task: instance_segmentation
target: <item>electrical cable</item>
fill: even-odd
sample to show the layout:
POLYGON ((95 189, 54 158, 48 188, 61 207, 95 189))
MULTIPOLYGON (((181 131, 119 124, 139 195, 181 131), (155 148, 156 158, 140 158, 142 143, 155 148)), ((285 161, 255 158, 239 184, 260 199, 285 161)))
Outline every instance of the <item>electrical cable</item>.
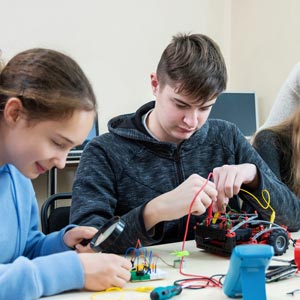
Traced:
POLYGON ((112 287, 107 289, 106 290, 93 293, 90 297, 90 300, 96 300, 97 296, 102 295, 106 293, 107 294, 111 292, 117 292, 121 293, 120 296, 120 298, 116 299, 105 299, 108 300, 124 300, 124 293, 127 291, 137 292, 146 293, 150 292, 155 288, 150 286, 145 286, 145 287, 127 288, 112 287))
MULTIPOLYGON (((183 271, 183 266, 184 256, 182 256, 180 261, 179 272, 182 275, 195 277, 188 280, 193 280, 194 282, 198 281, 203 282, 204 280, 205 284, 199 284, 197 285, 198 287, 190 285, 189 288, 195 288, 216 287, 220 287, 221 289, 222 285, 219 281, 216 280, 212 277, 200 276, 202 275, 188 274, 184 272, 183 271)), ((181 251, 184 251, 185 244, 188 232, 189 225, 192 208, 199 194, 203 191, 209 180, 213 175, 214 174, 210 173, 209 174, 205 182, 195 195, 190 205, 189 210, 187 217, 186 226, 184 236, 182 243, 182 246, 181 251)), ((208 214, 212 214, 212 212, 208 212, 208 214)), ((187 286, 184 288, 188 288, 187 286)))
POLYGON ((262 190, 262 199, 265 201, 266 205, 265 207, 258 198, 254 195, 248 191, 244 189, 240 189, 240 191, 245 193, 249 195, 254 199, 255 199, 260 206, 264 209, 267 210, 269 208, 272 212, 270 218, 270 223, 274 223, 275 217, 275 211, 271 205, 270 202, 270 193, 266 189, 262 190), (267 195, 267 199, 265 198, 264 193, 268 194, 267 195))

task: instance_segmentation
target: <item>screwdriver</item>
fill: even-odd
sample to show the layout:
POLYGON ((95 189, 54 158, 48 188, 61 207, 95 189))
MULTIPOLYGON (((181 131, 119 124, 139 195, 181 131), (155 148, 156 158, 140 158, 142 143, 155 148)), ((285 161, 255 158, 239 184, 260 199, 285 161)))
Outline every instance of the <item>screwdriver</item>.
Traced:
POLYGON ((150 294, 150 299, 153 300, 160 300, 169 299, 172 297, 180 294, 182 290, 182 287, 179 285, 171 285, 173 286, 159 287, 155 288, 150 294))

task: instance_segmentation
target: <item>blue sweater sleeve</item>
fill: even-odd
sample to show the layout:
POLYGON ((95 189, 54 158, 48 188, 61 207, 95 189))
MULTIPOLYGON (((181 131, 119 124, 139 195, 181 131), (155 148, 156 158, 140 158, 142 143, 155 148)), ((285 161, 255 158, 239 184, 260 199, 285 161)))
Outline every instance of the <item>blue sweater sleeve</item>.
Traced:
POLYGON ((0 299, 36 299, 45 295, 49 295, 72 289, 81 289, 84 285, 84 275, 82 266, 79 257, 76 252, 70 250, 63 241, 63 237, 68 227, 58 232, 45 236, 39 229, 39 212, 33 188, 30 180, 26 178, 13 166, 6 165, 0 168, 0 180, 1 184, 0 195, 0 202, 3 208, 0 212, 0 250, 0 299))
POLYGON ((66 290, 83 288, 84 284, 84 277, 79 257, 75 252, 69 251, 61 253, 55 254, 49 256, 41 257, 31 260, 23 256, 19 257, 12 264, 0 264, 0 299, 21 299, 25 300, 30 299, 36 299, 43 296, 59 293, 66 290))

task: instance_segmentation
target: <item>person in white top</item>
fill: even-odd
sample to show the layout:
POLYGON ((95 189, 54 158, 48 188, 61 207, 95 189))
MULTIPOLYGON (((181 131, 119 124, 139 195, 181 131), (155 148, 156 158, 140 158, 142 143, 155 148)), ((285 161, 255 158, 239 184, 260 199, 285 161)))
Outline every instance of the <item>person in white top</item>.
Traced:
POLYGON ((266 128, 280 123, 289 117, 293 112, 296 106, 300 104, 300 61, 294 65, 287 78, 282 85, 272 108, 266 120, 260 129, 266 128))

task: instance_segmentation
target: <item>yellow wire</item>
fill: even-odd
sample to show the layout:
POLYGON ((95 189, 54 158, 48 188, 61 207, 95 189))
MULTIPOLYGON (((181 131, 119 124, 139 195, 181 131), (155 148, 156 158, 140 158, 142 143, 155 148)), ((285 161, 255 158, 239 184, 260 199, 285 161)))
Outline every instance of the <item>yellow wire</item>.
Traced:
POLYGON ((246 193, 252 197, 252 198, 256 200, 259 205, 265 210, 269 208, 272 212, 270 218, 270 223, 274 223, 275 217, 275 211, 270 204, 270 195, 269 191, 265 190, 262 190, 262 199, 265 201, 266 205, 265 207, 258 198, 254 195, 248 191, 243 189, 240 190, 246 193), (268 194, 267 195, 267 199, 265 198, 264 193, 268 194))
POLYGON ((155 287, 150 287, 145 286, 145 287, 127 288, 112 287, 107 289, 103 291, 97 292, 92 294, 90 298, 92 300, 96 300, 96 297, 105 293, 114 292, 120 292, 121 294, 120 298, 114 299, 101 299, 104 300, 124 300, 124 292, 126 291, 143 292, 149 292, 153 290, 154 288, 155 287))

